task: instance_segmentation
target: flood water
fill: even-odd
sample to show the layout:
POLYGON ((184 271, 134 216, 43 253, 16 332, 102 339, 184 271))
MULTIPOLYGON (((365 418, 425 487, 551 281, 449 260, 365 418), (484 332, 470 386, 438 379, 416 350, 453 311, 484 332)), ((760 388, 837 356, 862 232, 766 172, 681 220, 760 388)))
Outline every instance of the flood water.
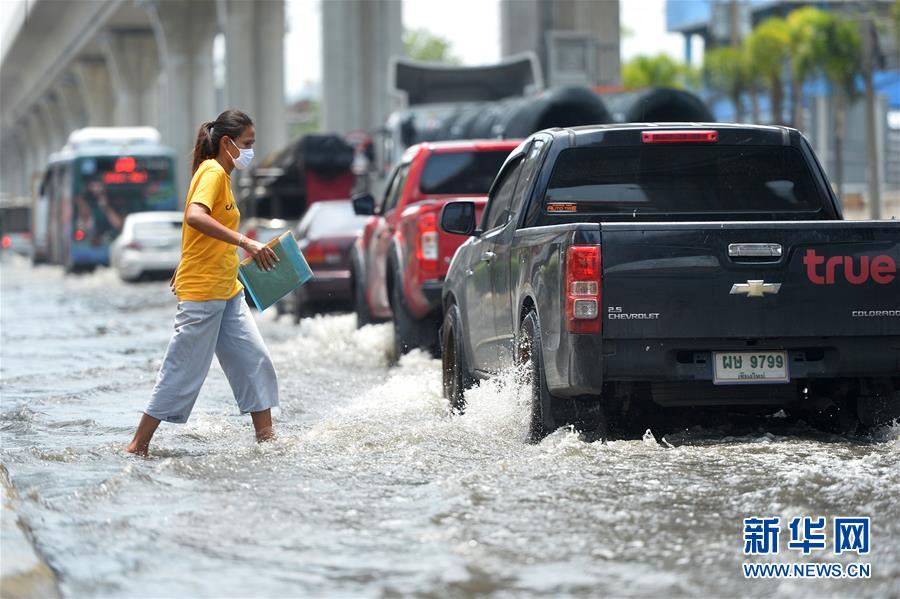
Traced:
POLYGON ((215 362, 188 424, 161 424, 149 460, 122 454, 149 396, 172 326, 176 303, 165 282, 125 285, 108 270, 66 278, 59 269, 6 260, 2 265, 1 458, 20 497, 15 504, 68 597, 428 596, 432 597, 501 596, 900 596, 900 426, 884 427, 868 438, 830 435, 772 416, 633 441, 589 442, 561 429, 536 446, 525 444, 525 410, 512 374, 470 391, 468 412, 462 417, 451 416, 441 395, 440 362, 416 352, 389 369, 390 324, 355 329, 352 315, 317 316, 298 325, 269 313, 256 316, 280 374, 281 408, 276 417, 278 441, 257 446, 249 418, 240 416, 222 371, 215 362), (787 549, 785 529, 779 556, 744 556, 742 518, 807 516, 872 517, 871 554, 835 556, 830 548, 807 556, 787 549), (742 562, 871 563, 871 579, 746 581, 742 562))

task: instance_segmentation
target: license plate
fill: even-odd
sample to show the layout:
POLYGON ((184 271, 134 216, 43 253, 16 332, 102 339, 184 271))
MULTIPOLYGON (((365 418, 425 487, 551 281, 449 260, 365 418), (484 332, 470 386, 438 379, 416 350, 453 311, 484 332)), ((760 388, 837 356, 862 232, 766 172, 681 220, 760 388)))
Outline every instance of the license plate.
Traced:
POLYGON ((789 381, 787 351, 760 351, 758 352, 713 352, 714 368, 714 384, 776 383, 789 381))

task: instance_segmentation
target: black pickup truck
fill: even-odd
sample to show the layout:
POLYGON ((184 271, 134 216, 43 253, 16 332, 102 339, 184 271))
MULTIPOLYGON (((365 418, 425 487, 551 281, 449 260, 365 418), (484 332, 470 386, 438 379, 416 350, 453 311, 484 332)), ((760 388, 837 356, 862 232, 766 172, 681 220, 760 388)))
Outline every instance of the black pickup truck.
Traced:
POLYGON ((530 136, 509 156, 495 180, 479 226, 472 202, 452 202, 444 207, 440 221, 444 231, 470 236, 453 257, 443 290, 444 320, 441 335, 445 396, 458 411, 464 409, 464 391, 476 381, 512 365, 531 366, 531 440, 538 440, 562 424, 608 427, 643 413, 679 411, 681 406, 717 406, 815 416, 841 428, 873 425, 900 412, 900 221, 843 221, 840 205, 810 145, 798 131, 783 127, 669 123, 612 125, 546 130, 530 136))

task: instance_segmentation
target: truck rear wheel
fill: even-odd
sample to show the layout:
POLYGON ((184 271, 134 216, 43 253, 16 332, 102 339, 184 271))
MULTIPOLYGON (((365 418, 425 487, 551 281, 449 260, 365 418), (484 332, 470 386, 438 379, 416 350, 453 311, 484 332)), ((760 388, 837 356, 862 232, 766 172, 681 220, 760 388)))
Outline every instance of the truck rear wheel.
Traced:
POLYGON ((895 379, 892 383, 891 379, 880 379, 867 382, 862 391, 856 400, 856 414, 863 431, 868 431, 876 427, 886 425, 896 419, 900 419, 900 379, 895 379))
POLYGON ((554 398, 549 391, 545 379, 540 325, 536 313, 532 310, 525 318, 521 326, 517 348, 516 365, 527 369, 530 392, 529 424, 526 438, 529 443, 538 443, 556 428, 553 416, 553 408, 554 398))
POLYGON ((857 414, 857 401, 860 395, 860 387, 859 382, 851 379, 838 379, 834 380, 826 380, 817 384, 811 384, 808 399, 798 408, 790 408, 786 412, 803 420, 811 427, 833 434, 853 434, 857 432, 861 423, 857 414))
POLYGON ((394 363, 398 362, 401 356, 406 354, 419 345, 418 330, 417 324, 406 308, 402 292, 402 282, 396 276, 391 287, 391 306, 393 318, 394 363))
POLYGON ((420 320, 415 318, 408 310, 403 293, 403 283, 398 275, 394 275, 394 280, 390 290, 391 296, 391 307, 393 315, 394 331, 394 357, 395 363, 403 356, 413 349, 420 348, 426 350, 434 357, 438 357, 439 351, 439 342, 437 332, 439 326, 434 317, 430 315, 420 320))
POLYGON ((448 309, 441 328, 441 343, 443 386, 443 397, 448 400, 451 410, 455 413, 462 414, 465 409, 465 403, 464 392, 473 386, 474 382, 468 372, 462 335, 461 321, 458 307, 453 303, 448 309))

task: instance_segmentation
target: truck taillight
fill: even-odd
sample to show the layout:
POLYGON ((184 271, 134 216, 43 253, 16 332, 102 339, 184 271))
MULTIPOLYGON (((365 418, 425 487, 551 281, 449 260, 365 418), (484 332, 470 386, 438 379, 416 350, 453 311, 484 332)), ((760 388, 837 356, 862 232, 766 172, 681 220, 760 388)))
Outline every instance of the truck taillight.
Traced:
POLYGON ((576 245, 568 248, 566 256, 566 282, 565 293, 566 327, 570 333, 600 333, 602 322, 600 317, 601 291, 601 251, 599 245, 576 245))
POLYGON ((437 224, 437 217, 435 213, 428 213, 421 216, 417 222, 418 236, 417 258, 420 262, 437 262, 439 255, 439 246, 437 224))

